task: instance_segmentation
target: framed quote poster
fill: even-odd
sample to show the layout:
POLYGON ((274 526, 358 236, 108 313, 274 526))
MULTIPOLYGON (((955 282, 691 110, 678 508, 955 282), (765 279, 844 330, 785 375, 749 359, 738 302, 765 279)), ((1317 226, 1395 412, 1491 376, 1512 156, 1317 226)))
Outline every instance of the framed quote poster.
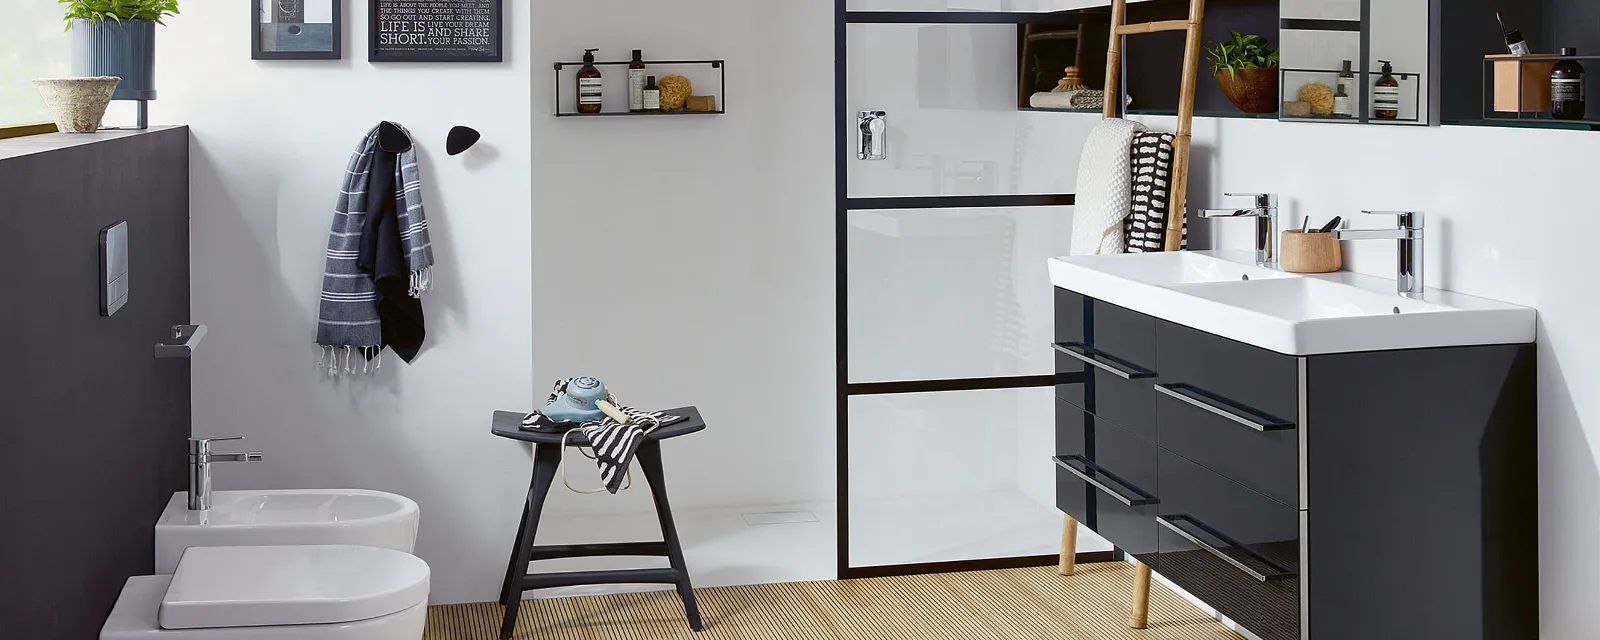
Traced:
POLYGON ((297 60, 340 59, 342 55, 341 33, 343 25, 341 0, 252 0, 252 58, 259 60, 297 60))
POLYGON ((501 62, 503 58, 502 19, 502 0, 370 0, 369 62, 501 62))

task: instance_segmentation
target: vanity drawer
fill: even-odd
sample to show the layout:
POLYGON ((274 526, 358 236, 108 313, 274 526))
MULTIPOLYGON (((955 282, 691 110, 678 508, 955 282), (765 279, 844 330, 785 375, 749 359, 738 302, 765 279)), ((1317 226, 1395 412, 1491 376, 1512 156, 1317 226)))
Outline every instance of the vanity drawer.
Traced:
POLYGON ((1157 321, 1156 333, 1160 356, 1154 368, 1160 373, 1157 382, 1165 385, 1199 390, 1208 395, 1257 413, 1293 422, 1299 418, 1299 363, 1296 357, 1280 354, 1169 322, 1157 321))
POLYGON ((1158 510, 1158 557, 1160 573, 1197 598, 1265 640, 1299 640, 1300 584, 1298 577, 1300 550, 1300 511, 1280 503, 1167 450, 1159 450, 1159 485, 1164 490, 1158 510))
POLYGON ((1210 394, 1204 390, 1179 384, 1157 383, 1155 388, 1158 440, 1160 446, 1291 507, 1302 508, 1300 490, 1300 434, 1294 421, 1260 413, 1256 410, 1210 394))
POLYGON ((1158 472, 1157 465, 1158 454, 1155 445, 1068 404, 1057 402, 1057 454, 1054 459, 1057 475, 1057 507, 1106 539, 1148 563, 1152 563, 1157 549, 1156 513, 1158 472))
POLYGON ((1156 319, 1058 288, 1056 292, 1056 373, 1081 374, 1081 381, 1057 384, 1057 397, 1152 441, 1156 438, 1152 385, 1156 372, 1156 319))

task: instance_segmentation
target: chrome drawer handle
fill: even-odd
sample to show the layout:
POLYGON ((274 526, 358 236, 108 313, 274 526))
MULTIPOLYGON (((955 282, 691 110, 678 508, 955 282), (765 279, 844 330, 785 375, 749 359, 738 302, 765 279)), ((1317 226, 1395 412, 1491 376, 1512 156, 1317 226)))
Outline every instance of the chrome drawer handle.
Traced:
POLYGON ((1093 486, 1127 506, 1136 507, 1159 504, 1159 500, 1153 496, 1079 455, 1055 456, 1055 463, 1083 481, 1093 486), (1104 476, 1129 489, 1136 497, 1130 498, 1115 490, 1088 474, 1090 472, 1104 476), (1081 470, 1070 463, 1082 464, 1088 471, 1081 470))
POLYGON ((1271 582, 1287 580, 1297 577, 1296 573, 1252 551, 1243 545, 1189 515, 1157 516, 1157 522, 1168 529, 1260 582, 1271 582), (1257 562, 1271 569, 1272 573, 1263 573, 1252 568, 1237 559, 1179 527, 1175 521, 1183 521, 1247 555, 1257 562))
POLYGON ((1294 429, 1296 424, 1257 411, 1186 384, 1156 384, 1154 387, 1157 392, 1261 432, 1267 432, 1294 429))
POLYGON ((1145 379, 1157 377, 1157 373, 1137 366, 1110 355, 1085 346, 1080 343, 1054 343, 1053 348, 1057 351, 1072 357, 1082 362, 1110 373, 1125 380, 1145 379))

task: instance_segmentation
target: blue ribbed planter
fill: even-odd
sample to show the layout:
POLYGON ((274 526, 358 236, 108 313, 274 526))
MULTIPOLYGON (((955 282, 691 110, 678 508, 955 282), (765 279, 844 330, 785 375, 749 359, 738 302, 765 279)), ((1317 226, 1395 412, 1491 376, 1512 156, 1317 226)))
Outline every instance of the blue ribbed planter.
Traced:
POLYGON ((77 77, 98 76, 115 76, 122 79, 113 95, 113 100, 155 100, 156 96, 154 72, 156 22, 147 20, 102 21, 98 27, 88 19, 76 19, 72 21, 71 36, 73 47, 72 74, 77 77))

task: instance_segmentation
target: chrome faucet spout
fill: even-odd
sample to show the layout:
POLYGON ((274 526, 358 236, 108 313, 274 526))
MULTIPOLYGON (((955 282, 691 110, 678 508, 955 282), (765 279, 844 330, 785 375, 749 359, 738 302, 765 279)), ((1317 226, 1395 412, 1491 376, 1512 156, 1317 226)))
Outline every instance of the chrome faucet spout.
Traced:
POLYGON ((260 462, 263 458, 262 452, 213 453, 210 448, 212 443, 220 441, 239 440, 243 438, 235 436, 218 438, 190 438, 188 462, 189 469, 188 500, 188 509, 198 511, 211 509, 212 495, 210 465, 214 463, 229 462, 260 462))
POLYGON ((1278 198, 1276 194, 1250 194, 1228 193, 1228 197, 1250 197, 1254 199, 1255 207, 1247 209, 1204 209, 1199 211, 1199 216, 1204 219, 1254 219, 1256 223, 1255 246, 1255 261, 1259 266, 1275 269, 1279 267, 1279 251, 1281 246, 1278 198))
POLYGON ((1402 229, 1390 230, 1361 230, 1339 229, 1332 232, 1335 240, 1402 240, 1413 239, 1421 237, 1420 233, 1402 229))
POLYGON ((1397 218, 1398 228, 1377 230, 1333 230, 1335 240, 1395 240, 1397 247, 1396 276, 1397 293, 1404 297, 1421 299, 1425 295, 1424 268, 1425 233, 1423 215, 1418 212, 1396 211, 1362 211, 1368 215, 1391 215, 1397 218))
POLYGON ((1262 217, 1268 213, 1257 209, 1202 209, 1199 213, 1200 217, 1204 219, 1238 218, 1243 217, 1262 217))

